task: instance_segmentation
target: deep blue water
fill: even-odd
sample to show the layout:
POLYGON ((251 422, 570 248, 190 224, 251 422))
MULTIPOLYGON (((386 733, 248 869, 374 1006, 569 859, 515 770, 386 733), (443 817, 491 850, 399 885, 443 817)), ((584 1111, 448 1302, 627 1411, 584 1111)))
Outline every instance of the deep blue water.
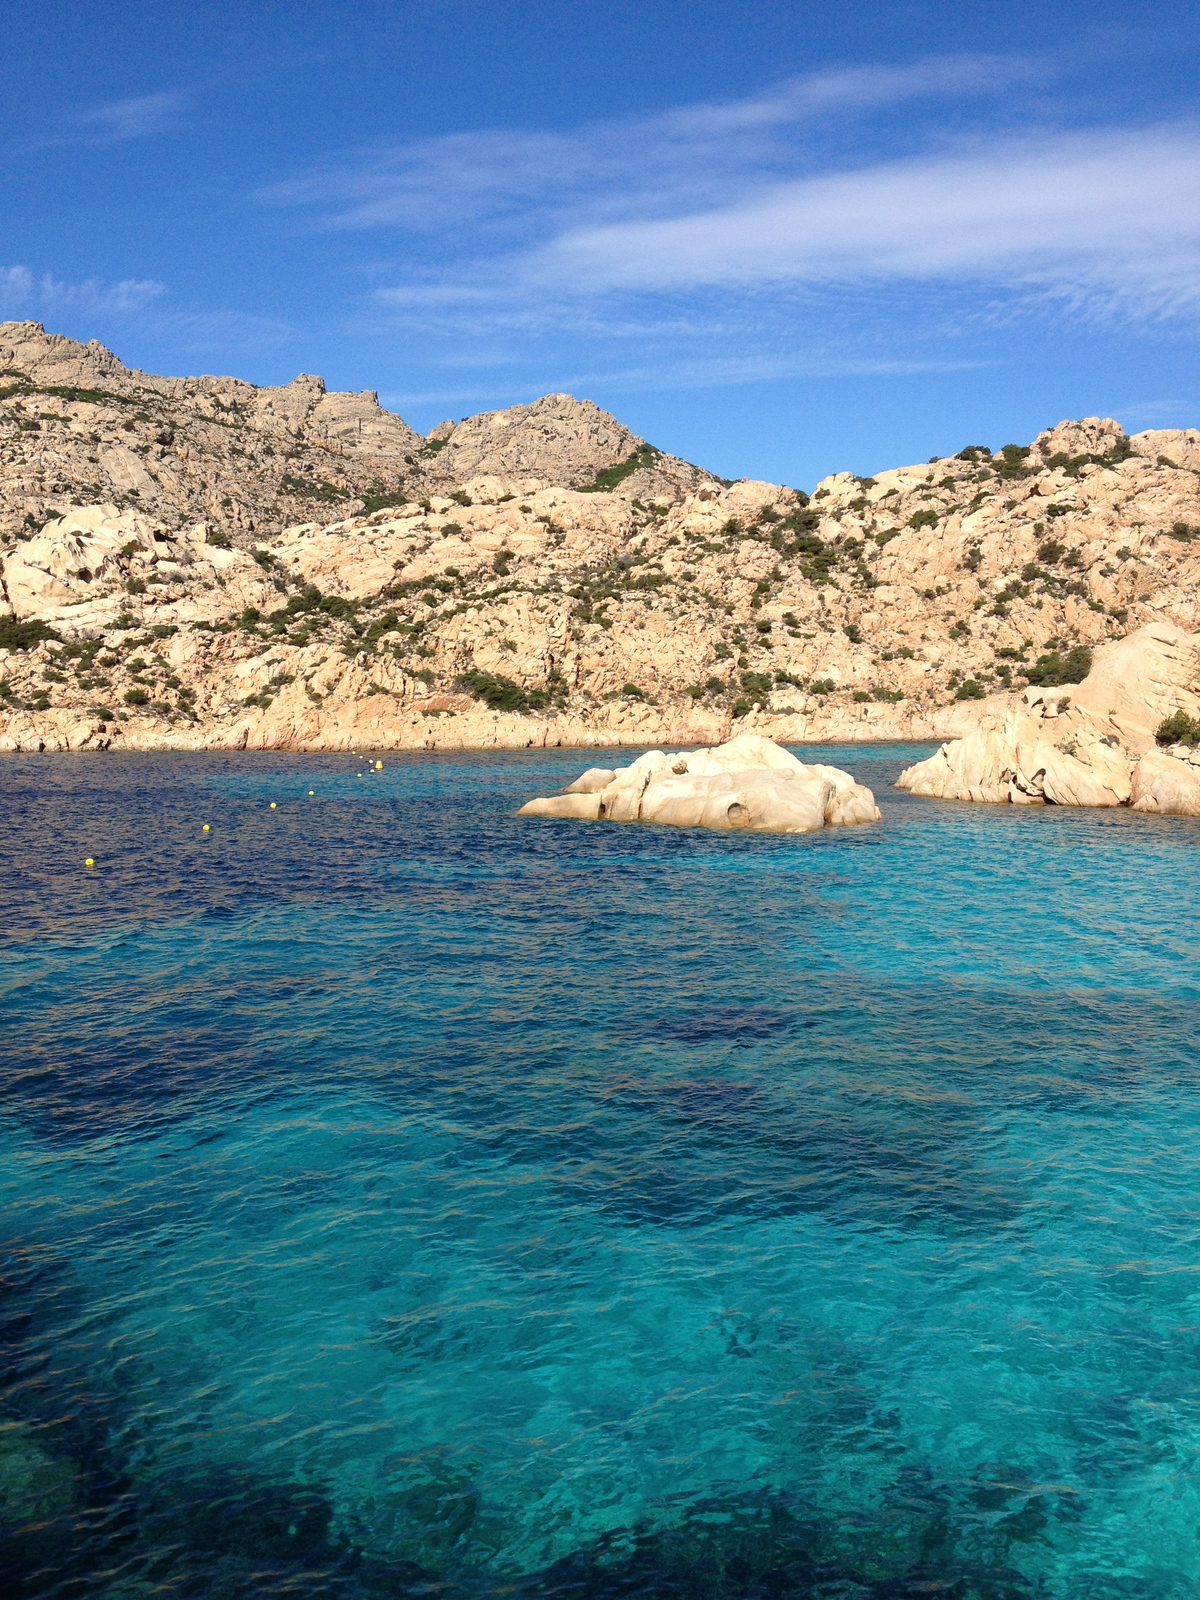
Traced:
POLYGON ((1200 823, 1119 813, 942 805, 890 789, 912 746, 825 751, 877 790, 883 823, 808 837, 742 836, 515 818, 514 807, 591 764, 581 753, 388 758, 381 774, 346 756, 44 756, 3 758, 0 1170, 0 1524, 9 1592, 33 1597, 606 1596, 1137 1600, 1200 1595, 1200 1268, 1197 1032, 1200 823))

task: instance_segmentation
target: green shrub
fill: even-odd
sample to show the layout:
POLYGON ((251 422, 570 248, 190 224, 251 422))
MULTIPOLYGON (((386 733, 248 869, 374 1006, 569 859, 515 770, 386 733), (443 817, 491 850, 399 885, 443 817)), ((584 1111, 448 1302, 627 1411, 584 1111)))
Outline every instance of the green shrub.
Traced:
POLYGON ((330 595, 323 595, 315 604, 315 609, 321 613, 342 621, 352 621, 354 617, 356 608, 355 603, 340 596, 330 595))
POLYGON ((149 696, 145 690, 140 688, 133 688, 125 691, 123 698, 126 703, 132 706, 142 706, 148 703, 149 696))
POLYGON ((464 490, 460 489, 453 492, 449 497, 453 501, 463 507, 470 507, 474 503, 471 496, 464 490))
POLYGON ((1024 463, 1030 452, 1031 447, 1011 444, 1003 446, 998 458, 993 458, 992 464, 998 478, 1005 479, 1015 479, 1027 475, 1028 470, 1024 463))
POLYGON ((395 491, 363 496, 364 504, 364 514, 368 516, 372 515, 378 510, 403 506, 407 503, 407 495, 402 491, 395 491))
POLYGON ((1091 650, 1084 646, 1075 646, 1063 657, 1057 649, 1041 655, 1033 665, 1025 668, 1028 683, 1033 686, 1044 687, 1054 687, 1065 684, 1082 682, 1090 672, 1092 659, 1091 650))
POLYGON ((13 651, 25 651, 45 639, 61 643, 61 636, 44 622, 31 620, 22 622, 9 619, 0 621, 0 647, 13 651))
POLYGON ((770 674, 751 671, 745 671, 740 676, 741 687, 747 694, 761 696, 768 694, 772 687, 772 679, 770 674))
POLYGON ((855 624, 845 624, 842 630, 847 639, 853 644, 858 644, 862 642, 862 635, 860 627, 855 624))
POLYGON ((739 697, 733 703, 730 709, 732 717, 736 719, 745 716, 752 708, 752 702, 746 698, 739 697))
POLYGON ((1068 477, 1077 477, 1083 465, 1094 464, 1108 468, 1113 467, 1136 453, 1130 440, 1123 434, 1110 450, 1102 455, 1084 454, 1071 457, 1064 452, 1058 452, 1050 456, 1045 463, 1046 467, 1052 470, 1059 468, 1063 469, 1068 477))
POLYGON ((960 683, 955 693, 955 701, 981 700, 985 697, 985 691, 976 679, 968 679, 960 683))
POLYGON ((935 527, 938 521, 938 513, 932 509, 928 508, 913 513, 908 520, 908 526, 913 529, 919 529, 925 527, 935 527))
POLYGON ((835 692, 837 685, 832 678, 814 680, 810 687, 811 692, 818 696, 824 696, 835 692))
POLYGON ((1200 723, 1179 708, 1160 724, 1156 732, 1156 741, 1161 747, 1181 743, 1193 746, 1200 743, 1200 723))
POLYGON ((132 595, 141 595, 147 592, 147 583, 141 579, 134 577, 130 577, 125 584, 125 588, 128 593, 132 595))
POLYGON ((661 452, 649 445, 644 444, 630 456, 621 462, 597 471, 591 484, 580 486, 580 492, 609 492, 639 469, 652 467, 661 452))
POLYGON ((869 691, 862 690, 854 690, 852 697, 854 702, 859 703, 865 703, 870 701, 872 697, 869 691))
POLYGON ((1056 539, 1046 539, 1038 546, 1037 555, 1039 561, 1052 565, 1057 564, 1066 553, 1066 546, 1056 539))
POLYGON ((230 550, 232 546, 232 538, 228 531, 223 529, 209 529, 206 535, 206 543, 222 550, 230 550))
POLYGON ((503 675, 487 673, 477 668, 471 668, 457 677, 454 682, 455 689, 481 700, 491 709, 526 714, 561 702, 565 699, 566 689, 565 681, 556 673, 552 673, 545 688, 540 690, 528 690, 503 675))
POLYGON ((305 498, 331 502, 344 500, 350 498, 350 491, 324 481, 316 481, 301 479, 285 474, 281 481, 280 488, 281 492, 305 498))

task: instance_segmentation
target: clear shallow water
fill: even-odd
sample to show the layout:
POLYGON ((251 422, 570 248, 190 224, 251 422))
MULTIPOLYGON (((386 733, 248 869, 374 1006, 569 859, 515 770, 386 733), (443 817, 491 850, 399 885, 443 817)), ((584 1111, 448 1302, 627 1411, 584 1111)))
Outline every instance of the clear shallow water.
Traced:
POLYGON ((1200 1594, 1197 967, 1200 825, 1177 819, 925 803, 889 789, 912 747, 827 751, 877 789, 883 824, 800 839, 517 820, 511 811, 588 764, 578 753, 390 759, 380 775, 345 757, 7 757, 4 764, 0 1193, 0 1523, 9 1589, 28 1596, 731 1596, 1178 1597, 1200 1594))

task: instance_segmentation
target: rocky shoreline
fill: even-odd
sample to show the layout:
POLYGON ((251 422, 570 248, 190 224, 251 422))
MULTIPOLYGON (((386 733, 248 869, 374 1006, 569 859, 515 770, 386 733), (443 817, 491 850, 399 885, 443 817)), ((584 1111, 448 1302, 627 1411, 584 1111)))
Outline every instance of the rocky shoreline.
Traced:
POLYGON ((995 724, 943 745, 933 756, 905 770, 896 786, 923 797, 997 804, 1046 804, 1109 808, 1192 816, 1200 815, 1200 724, 1200 638, 1168 624, 1154 624, 1102 650, 1086 679, 1073 689, 1027 691, 1024 705, 995 724), (1173 725, 1194 734, 1191 742, 1168 743, 1173 725))
POLYGON ((463 750, 715 745, 748 731, 788 744, 959 740, 975 734, 1029 743, 1011 719, 1031 715, 1026 690, 1073 693, 1110 649, 1150 628, 1200 629, 1200 432, 1155 429, 1130 437, 1107 418, 1060 423, 1027 446, 981 447, 866 478, 835 472, 811 493, 751 479, 730 483, 656 450, 589 402, 562 395, 437 427, 423 440, 370 395, 332 396, 310 376, 272 391, 226 378, 165 379, 127 369, 110 352, 15 323, 0 324, 0 531, 0 750, 463 750))

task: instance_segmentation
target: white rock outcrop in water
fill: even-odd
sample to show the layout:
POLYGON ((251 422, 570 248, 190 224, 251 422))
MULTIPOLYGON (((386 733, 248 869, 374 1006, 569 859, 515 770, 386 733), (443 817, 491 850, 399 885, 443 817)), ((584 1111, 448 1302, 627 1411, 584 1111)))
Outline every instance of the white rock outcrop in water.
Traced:
POLYGON ((806 765, 766 737, 745 733, 717 747, 670 754, 651 750, 623 769, 589 769, 560 795, 532 800, 521 808, 520 815, 627 822, 640 821, 686 826, 800 833, 880 819, 872 792, 839 769, 819 764, 806 765))
POLYGON ((1078 685, 1026 691, 1026 709, 1009 714, 1000 726, 943 744, 935 755, 903 771, 896 786, 924 797, 998 803, 1117 807, 1179 815, 1200 815, 1200 752, 1177 747, 1166 753, 1156 748, 1155 731, 1177 710, 1194 719, 1200 716, 1200 639, 1168 623, 1154 623, 1098 651, 1090 674, 1078 685))

